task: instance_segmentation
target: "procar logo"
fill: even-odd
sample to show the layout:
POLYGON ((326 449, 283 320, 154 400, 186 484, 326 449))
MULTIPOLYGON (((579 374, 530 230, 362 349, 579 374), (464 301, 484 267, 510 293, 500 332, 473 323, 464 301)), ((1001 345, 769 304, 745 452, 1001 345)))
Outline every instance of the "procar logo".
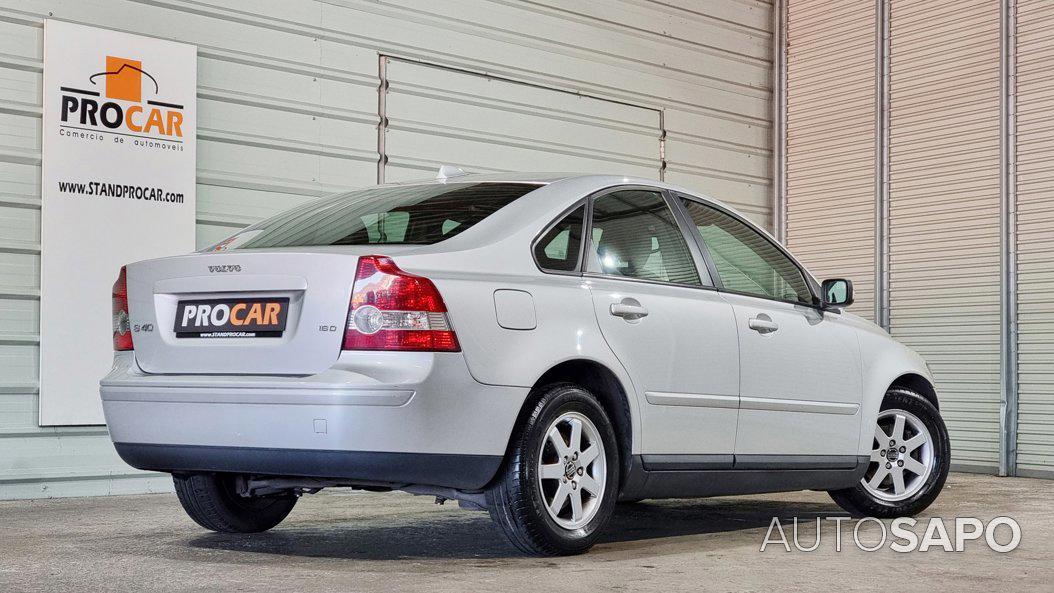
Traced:
POLYGON ((178 338, 213 338, 280 337, 285 328, 288 311, 289 299, 284 297, 273 298, 229 299, 180 301, 177 307, 174 332, 178 338))
POLYGON ((61 105, 60 116, 62 128, 92 132, 96 131, 180 143, 183 136, 183 105, 162 101, 157 98, 162 89, 157 79, 146 70, 140 60, 106 55, 104 69, 88 76, 86 88, 61 86, 61 105), (101 87, 103 92, 95 89, 101 87))

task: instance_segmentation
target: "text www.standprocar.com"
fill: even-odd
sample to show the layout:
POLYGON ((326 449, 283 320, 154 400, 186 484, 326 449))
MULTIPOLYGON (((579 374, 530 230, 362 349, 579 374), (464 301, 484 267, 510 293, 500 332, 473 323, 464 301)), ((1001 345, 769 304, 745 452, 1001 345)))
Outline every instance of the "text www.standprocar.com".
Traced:
POLYGON ((73 182, 59 181, 59 191, 63 193, 88 196, 118 197, 180 204, 184 202, 184 193, 167 192, 161 188, 93 181, 89 182, 73 182))

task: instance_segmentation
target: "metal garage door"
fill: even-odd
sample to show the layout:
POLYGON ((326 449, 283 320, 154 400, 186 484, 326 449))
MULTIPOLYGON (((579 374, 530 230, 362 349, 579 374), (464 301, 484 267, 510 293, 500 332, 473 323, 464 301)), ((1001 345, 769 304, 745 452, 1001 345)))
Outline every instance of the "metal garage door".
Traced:
POLYGON ((787 168, 787 245, 817 277, 848 277, 854 282, 856 302, 849 310, 871 320, 874 316, 875 214, 875 4, 856 0, 796 0, 788 4, 787 168))
POLYGON ((896 0, 891 4, 890 93, 890 321, 892 334, 927 358, 936 378, 942 409, 952 436, 953 461, 959 468, 992 471, 998 466, 1000 433, 1000 69, 1000 3, 987 0, 966 0, 952 3, 941 0, 896 0))
POLYGON ((1054 477, 1054 199, 1054 122, 1051 115, 1054 110, 1054 85, 1050 65, 1054 59, 1054 5, 1047 0, 1019 0, 1017 25, 1017 164, 1018 260, 1019 385, 1017 458, 1019 475, 1054 477))
POLYGON ((428 177, 443 163, 459 165, 468 172, 516 171, 528 166, 531 170, 627 174, 657 178, 662 168, 660 156, 662 131, 659 111, 566 92, 402 60, 383 58, 388 87, 384 103, 386 122, 384 133, 385 182, 428 177))
POLYGON ((41 74, 42 22, 48 17, 193 43, 199 47, 198 245, 204 245, 269 214, 320 194, 376 183, 378 165, 378 54, 397 55, 539 84, 539 88, 491 82, 434 71, 436 90, 423 89, 430 78, 396 67, 389 134, 392 161, 386 168, 392 178, 432 176, 437 162, 453 160, 475 170, 552 168, 639 172, 654 177, 659 173, 658 114, 662 109, 667 129, 668 179, 730 200, 763 225, 769 220, 771 5, 760 0, 715 3, 554 0, 531 2, 272 2, 201 0, 195 2, 0 0, 0 293, 0 498, 119 492, 171 487, 171 482, 132 471, 115 456, 104 427, 41 428, 37 424, 41 74), (430 95, 449 109, 441 121, 421 115, 422 100, 430 95), (614 100, 601 102, 543 88, 571 90, 614 100), (485 126, 471 117, 489 117, 485 126))

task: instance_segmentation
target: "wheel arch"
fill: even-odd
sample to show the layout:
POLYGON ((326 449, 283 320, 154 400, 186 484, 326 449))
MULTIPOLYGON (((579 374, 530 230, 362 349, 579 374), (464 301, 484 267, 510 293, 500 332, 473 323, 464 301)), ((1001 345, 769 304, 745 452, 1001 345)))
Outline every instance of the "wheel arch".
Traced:
MULTIPOLYGON (((925 361, 920 355, 886 335, 863 332, 860 334, 864 367, 862 403, 862 428, 874 422, 887 393, 892 388, 901 387, 917 392, 939 409, 935 386, 925 361)), ((858 454, 870 454, 872 439, 872 429, 861 430, 858 454)))
POLYGON ((920 374, 910 372, 901 375, 894 380, 889 386, 887 390, 899 387, 908 389, 918 393, 928 400, 935 408, 940 409, 939 403, 936 391, 932 383, 920 374))
POLYGON ((522 422, 540 395, 540 388, 557 383, 573 383, 580 386, 594 394, 612 422, 616 435, 620 457, 620 489, 625 484, 631 468, 634 432, 633 412, 631 405, 631 395, 617 374, 603 363, 588 359, 572 359, 563 361, 549 368, 532 385, 531 396, 526 399, 517 418, 517 426, 522 422))

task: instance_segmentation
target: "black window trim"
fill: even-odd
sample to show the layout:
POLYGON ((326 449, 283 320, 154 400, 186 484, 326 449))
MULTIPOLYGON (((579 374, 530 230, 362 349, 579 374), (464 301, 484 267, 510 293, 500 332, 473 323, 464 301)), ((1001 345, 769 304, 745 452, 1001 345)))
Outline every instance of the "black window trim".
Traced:
POLYGON ((684 219, 678 205, 669 190, 661 187, 639 184, 620 184, 603 188, 586 196, 587 204, 585 226, 583 234, 585 244, 580 259, 581 277, 592 278, 703 290, 716 290, 712 273, 702 256, 695 242, 689 238, 684 219), (694 267, 699 278, 700 284, 691 284, 618 276, 592 270, 587 264, 591 262, 596 264, 595 252, 592 240, 592 226, 593 204, 596 200, 614 192, 636 190, 653 192, 659 194, 671 212, 691 256, 694 267))
POLYGON ((581 277, 582 273, 585 250, 589 246, 586 238, 591 212, 591 202, 586 198, 582 198, 564 210, 542 229, 532 241, 530 247, 531 256, 538 270, 546 274, 581 277), (575 267, 571 270, 554 270, 543 266, 538 260, 536 252, 540 242, 553 228, 562 222, 565 218, 582 206, 585 205, 580 241, 580 247, 575 267))
POLYGON ((696 244, 703 254, 711 276, 714 280, 718 291, 727 293, 756 298, 763 300, 808 307, 822 311, 830 311, 823 308, 818 296, 819 290, 816 281, 804 268, 793 255, 777 242, 773 241, 767 234, 761 231, 751 222, 722 206, 704 198, 679 191, 672 191, 671 194, 678 210, 687 221, 691 222, 691 216, 679 199, 686 199, 714 209, 745 225, 749 229, 753 231, 774 247, 788 259, 800 272, 810 292, 811 303, 765 296, 754 293, 732 290, 724 287, 712 258, 706 245, 697 229, 692 229, 692 235, 696 244))

